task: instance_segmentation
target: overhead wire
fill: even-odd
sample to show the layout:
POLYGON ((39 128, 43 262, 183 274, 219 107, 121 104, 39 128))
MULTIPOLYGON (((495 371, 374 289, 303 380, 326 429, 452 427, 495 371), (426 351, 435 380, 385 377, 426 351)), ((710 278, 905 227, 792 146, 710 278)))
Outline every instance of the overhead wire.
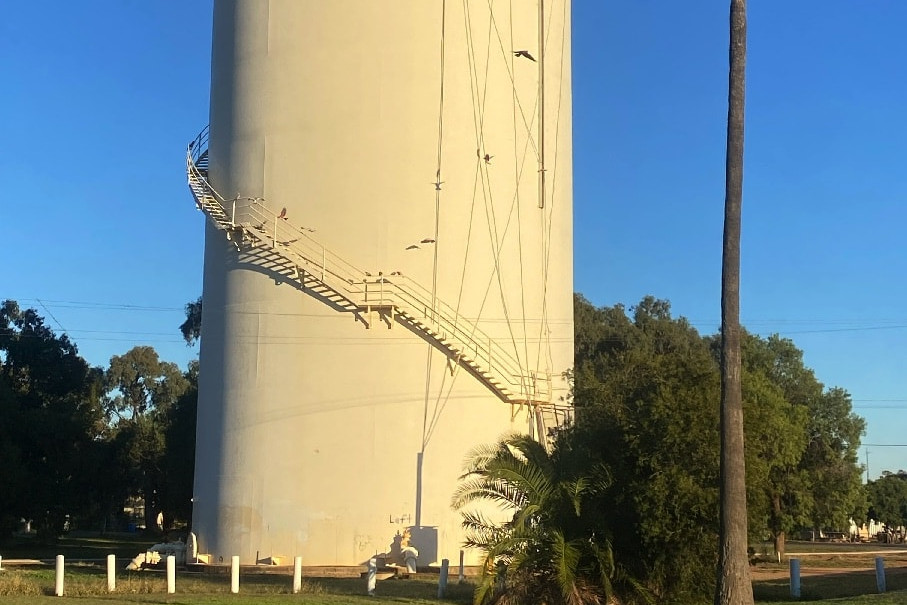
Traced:
MULTIPOLYGON (((432 321, 437 321, 437 288, 439 237, 441 184, 443 136, 444 94, 445 62, 446 6, 446 0, 442 0, 439 63, 439 94, 437 148, 436 165, 434 233, 432 277, 432 321)), ((428 440, 428 410, 430 395, 433 352, 433 346, 428 342, 426 357, 426 369, 421 452, 424 453, 428 440)), ((432 417, 436 415, 438 406, 436 402, 432 417)))
MULTIPOLYGON (((561 107, 563 96, 564 79, 563 75, 566 38, 566 28, 569 18, 567 2, 564 2, 561 20, 561 44, 559 70, 558 100, 555 115, 555 140, 551 182, 551 192, 550 201, 547 209, 543 209, 542 233, 543 249, 542 319, 539 342, 542 343, 542 333, 550 335, 550 329, 548 309, 548 287, 550 263, 551 241, 551 233, 553 226, 553 219, 556 200, 555 195, 558 171, 561 107), (547 223, 547 234, 544 230, 547 223)), ((555 371, 552 349, 549 342, 547 353, 549 373, 555 371)), ((549 19, 545 42, 546 46, 550 38, 553 19, 549 19)), ((536 358, 540 364, 541 356, 541 344, 536 358)))

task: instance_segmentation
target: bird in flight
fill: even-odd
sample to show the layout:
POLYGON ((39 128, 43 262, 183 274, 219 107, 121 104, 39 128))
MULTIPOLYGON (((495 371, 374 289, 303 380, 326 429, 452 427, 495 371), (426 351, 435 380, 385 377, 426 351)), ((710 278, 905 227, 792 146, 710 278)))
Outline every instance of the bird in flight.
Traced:
POLYGON ((486 153, 483 158, 486 164, 490 164, 491 159, 495 156, 486 153))
POLYGON ((530 54, 528 50, 516 50, 518 51, 513 51, 515 56, 518 57, 524 57, 534 62, 537 60, 530 54))
POLYGON ((420 243, 426 244, 435 243, 435 240, 430 238, 425 238, 421 240, 420 243))
POLYGON ((418 249, 421 247, 416 244, 411 244, 404 249, 409 250, 418 249))
POLYGON ((287 210, 284 206, 278 216, 278 218, 285 220, 287 220, 287 210))

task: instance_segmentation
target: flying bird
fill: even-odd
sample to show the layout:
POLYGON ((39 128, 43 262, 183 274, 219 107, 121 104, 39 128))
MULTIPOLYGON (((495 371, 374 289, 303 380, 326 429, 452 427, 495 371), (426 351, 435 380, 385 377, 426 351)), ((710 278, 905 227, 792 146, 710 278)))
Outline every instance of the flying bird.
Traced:
POLYGON ((416 244, 411 244, 404 249, 409 250, 418 249, 421 247, 416 244))
POLYGON ((284 206, 278 216, 279 219, 287 220, 287 210, 284 206))
POLYGON ((435 243, 435 240, 430 238, 425 238, 421 240, 420 243, 427 244, 435 243))
POLYGON ((515 56, 518 57, 524 57, 534 62, 537 60, 530 54, 528 50, 516 50, 518 51, 513 51, 515 56))
POLYGON ((486 153, 483 158, 486 164, 490 164, 491 159, 495 156, 490 155, 487 153, 486 153))

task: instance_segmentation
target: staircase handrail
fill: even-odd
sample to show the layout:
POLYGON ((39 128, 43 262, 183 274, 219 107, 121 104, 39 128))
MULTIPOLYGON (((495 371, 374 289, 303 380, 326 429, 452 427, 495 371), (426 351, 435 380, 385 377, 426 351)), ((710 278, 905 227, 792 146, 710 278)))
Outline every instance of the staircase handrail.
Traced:
POLYGON ((499 377, 510 388, 530 401, 542 394, 539 385, 550 381, 550 376, 541 372, 530 374, 523 369, 518 359, 481 329, 412 278, 399 272, 387 276, 380 272, 375 276, 351 264, 309 235, 310 230, 297 227, 284 216, 269 208, 262 198, 239 197, 227 200, 213 188, 198 163, 207 158, 209 130, 207 125, 187 147, 187 173, 189 184, 199 206, 219 229, 238 231, 263 245, 271 245, 278 255, 297 269, 305 271, 355 304, 365 307, 397 307, 413 321, 429 331, 437 341, 452 340, 461 350, 450 347, 457 355, 456 362, 471 350, 478 365, 487 362, 486 374, 499 377))

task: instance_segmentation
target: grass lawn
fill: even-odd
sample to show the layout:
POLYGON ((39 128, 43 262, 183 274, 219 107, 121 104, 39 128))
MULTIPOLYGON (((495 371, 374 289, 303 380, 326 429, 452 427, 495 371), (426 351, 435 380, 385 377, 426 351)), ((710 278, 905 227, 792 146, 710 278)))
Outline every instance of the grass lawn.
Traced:
MULTIPOLYGON (((366 580, 361 578, 303 578, 302 593, 291 594, 292 577, 285 574, 250 574, 241 576, 240 595, 230 594, 230 576, 221 574, 192 574, 178 571, 176 582, 176 594, 167 595, 165 574, 156 571, 134 572, 118 572, 117 593, 106 594, 106 573, 100 566, 82 565, 66 568, 64 598, 69 597, 80 605, 116 605, 130 603, 214 604, 226 603, 237 605, 241 603, 327 605, 346 603, 388 604, 393 603, 437 603, 437 578, 399 580, 391 579, 377 582, 377 597, 366 596, 366 580)), ((5 605, 36 605, 57 599, 54 595, 54 571, 49 567, 0 571, 0 601, 5 605)), ((469 584, 458 585, 455 578, 448 586, 445 603, 471 604, 473 586, 469 584)))
MULTIPOLYGON (((366 596, 366 579, 304 577, 302 593, 291 594, 292 579, 290 573, 253 573, 241 575, 240 595, 230 594, 230 575, 177 572, 176 594, 167 595, 165 574, 161 571, 126 572, 118 560, 117 593, 107 594, 105 556, 113 553, 120 559, 130 559, 158 540, 148 536, 119 534, 105 537, 70 537, 48 547, 26 539, 0 546, 4 562, 0 577, 0 602, 4 605, 38 605, 61 601, 54 595, 53 557, 60 553, 67 557, 64 600, 83 605, 160 604, 213 605, 273 604, 330 605, 365 603, 380 605, 395 603, 437 604, 437 576, 423 576, 407 580, 391 579, 378 581, 376 597, 366 596), (40 559, 47 564, 16 567, 9 565, 11 559, 40 559)), ((907 555, 896 553, 894 548, 884 553, 888 593, 877 595, 874 568, 875 554, 866 551, 885 549, 877 545, 790 544, 791 555, 801 559, 801 600, 828 605, 907 605, 907 555)), ((787 564, 761 563, 753 568, 754 591, 758 604, 791 603, 787 564)), ((458 584, 454 575, 443 603, 471 605, 473 583, 458 584)))

